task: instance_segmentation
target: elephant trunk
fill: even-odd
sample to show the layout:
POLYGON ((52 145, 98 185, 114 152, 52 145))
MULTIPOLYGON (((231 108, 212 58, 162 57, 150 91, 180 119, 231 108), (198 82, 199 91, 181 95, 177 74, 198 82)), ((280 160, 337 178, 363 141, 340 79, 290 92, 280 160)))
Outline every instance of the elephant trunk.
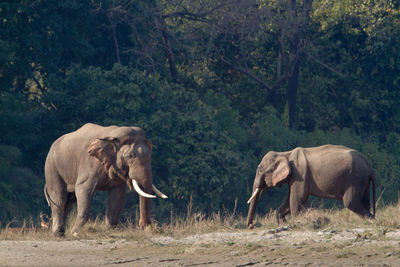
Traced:
POLYGON ((151 194, 153 191, 158 195, 164 199, 168 197, 157 189, 152 183, 152 174, 150 166, 147 166, 147 164, 141 164, 135 165, 133 164, 129 170, 129 179, 133 189, 139 194, 139 205, 140 215, 139 224, 140 228, 144 228, 151 224, 150 217, 150 212, 151 198, 155 198, 156 196, 151 194))
POLYGON ((132 185, 133 183, 135 190, 140 194, 139 199, 140 217, 139 224, 140 228, 144 228, 149 225, 151 224, 150 219, 150 210, 151 198, 155 198, 155 196, 150 194, 153 191, 162 198, 164 199, 168 198, 168 197, 157 189, 152 183, 148 183, 144 186, 142 191, 141 189, 135 180, 132 180, 132 185), (135 185, 136 182, 136 187, 135 185))
MULTIPOLYGON (((139 200, 140 215, 139 224, 140 228, 145 228, 145 227, 150 225, 151 224, 150 219, 150 209, 151 199, 148 197, 147 197, 140 195, 139 200)), ((152 186, 151 184, 144 187, 144 189, 145 193, 149 195, 152 191, 152 186)))
POLYGON ((253 220, 256 208, 258 202, 262 192, 261 188, 256 188, 250 201, 250 205, 247 218, 247 223, 246 223, 248 228, 251 229, 253 228, 253 220))
POLYGON ((150 198, 155 198, 155 196, 151 194, 152 192, 152 174, 151 169, 149 165, 151 165, 149 163, 145 164, 144 164, 138 159, 138 160, 133 162, 129 167, 129 178, 128 185, 131 189, 133 187, 138 194, 143 197, 150 198), (131 183, 131 186, 129 186, 129 183, 131 183))
POLYGON ((129 171, 128 175, 129 177, 128 186, 130 182, 131 184, 130 188, 133 188, 139 195, 139 208, 140 216, 139 223, 140 229, 150 225, 150 212, 151 198, 155 198, 157 196, 152 195, 152 174, 150 165, 150 161, 148 157, 144 157, 141 155, 143 157, 138 157, 130 162, 129 167, 129 171))

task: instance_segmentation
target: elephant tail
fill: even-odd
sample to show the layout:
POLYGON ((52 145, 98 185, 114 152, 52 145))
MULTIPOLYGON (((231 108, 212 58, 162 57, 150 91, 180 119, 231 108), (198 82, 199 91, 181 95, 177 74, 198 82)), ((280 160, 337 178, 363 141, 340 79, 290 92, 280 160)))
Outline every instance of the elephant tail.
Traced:
POLYGON ((51 198, 49 194, 48 195, 47 187, 45 184, 44 189, 44 194, 47 202, 50 207, 51 207, 51 203, 52 204, 56 206, 58 206, 51 198))
POLYGON ((372 201, 373 214, 373 218, 375 218, 375 214, 376 208, 375 209, 376 203, 376 190, 375 181, 375 177, 373 174, 370 178, 370 180, 372 184, 372 195, 373 193, 372 198, 373 198, 372 201))

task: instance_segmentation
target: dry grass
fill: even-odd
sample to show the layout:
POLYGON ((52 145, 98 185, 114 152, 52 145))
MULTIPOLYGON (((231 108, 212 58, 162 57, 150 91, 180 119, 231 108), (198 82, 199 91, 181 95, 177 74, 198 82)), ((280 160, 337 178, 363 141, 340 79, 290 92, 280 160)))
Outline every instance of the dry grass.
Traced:
POLYGON ((11 223, 7 224, 5 228, 1 229, 0 230, 0 240, 51 240, 52 236, 49 231, 48 228, 43 228, 36 226, 31 220, 29 221, 24 221, 21 227, 10 227, 11 223))
MULTIPOLYGON (((79 239, 112 239, 116 240, 121 239, 140 241, 155 236, 170 236, 176 238, 197 234, 217 232, 232 232, 247 231, 246 224, 246 218, 233 212, 224 211, 207 216, 202 213, 192 213, 189 205, 186 217, 175 217, 171 216, 169 223, 165 223, 153 222, 153 225, 144 230, 139 229, 136 222, 128 222, 121 224, 116 228, 110 229, 106 226, 104 220, 99 218, 90 221, 85 225, 80 233, 79 239)), ((327 230, 335 230, 339 231, 348 229, 361 228, 367 228, 373 231, 384 233, 394 229, 400 229, 400 204, 383 207, 377 210, 376 215, 376 219, 363 219, 348 210, 343 209, 339 210, 326 210, 310 209, 295 218, 288 218, 288 222, 279 226, 295 230, 312 230, 316 231, 327 230)), ((16 228, 8 226, 0 230, 0 240, 47 240, 54 239, 48 229, 43 229, 36 226, 30 221, 24 223, 23 227, 16 228)), ((275 220, 275 210, 263 216, 256 216, 254 223, 255 228, 278 229, 278 226, 275 220)), ((70 233, 73 222, 75 219, 73 214, 68 221, 68 227, 66 230, 66 239, 76 239, 70 233)))

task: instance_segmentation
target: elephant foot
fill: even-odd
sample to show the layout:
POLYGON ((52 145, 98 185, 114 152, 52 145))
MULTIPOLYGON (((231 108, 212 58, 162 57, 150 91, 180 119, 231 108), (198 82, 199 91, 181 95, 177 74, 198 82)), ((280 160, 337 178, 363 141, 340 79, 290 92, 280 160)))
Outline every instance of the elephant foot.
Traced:
POLYGON ((71 231, 71 235, 76 238, 79 236, 79 232, 80 228, 75 226, 74 226, 71 231))
POLYGON ((57 225, 52 227, 52 235, 55 237, 60 238, 65 237, 65 227, 61 226, 57 226, 57 225))
POLYGON ((116 229, 120 227, 120 225, 119 221, 115 221, 111 222, 108 220, 106 220, 106 224, 105 225, 107 229, 116 229))
POLYGON ((149 227, 150 225, 151 227, 151 225, 150 221, 148 221, 140 220, 139 223, 139 227, 142 231, 143 230, 149 227))
POLYGON ((280 225, 287 223, 286 222, 288 221, 284 220, 278 220, 277 223, 278 228, 280 225))
POLYGON ((118 229, 119 227, 119 225, 116 225, 106 224, 106 229, 118 229))
POLYGON ((65 236, 65 232, 61 231, 55 231, 54 233, 53 231, 53 236, 57 238, 64 238, 65 236))
POLYGON ((153 229, 152 225, 148 224, 150 225, 145 226, 143 230, 144 230, 145 233, 152 233, 154 229, 153 229))
POLYGON ((146 224, 148 225, 139 225, 139 229, 145 231, 147 231, 152 228, 151 224, 146 224))
POLYGON ((287 222, 288 221, 284 218, 286 217, 281 216, 277 216, 277 222, 278 226, 283 223, 283 224, 287 222))

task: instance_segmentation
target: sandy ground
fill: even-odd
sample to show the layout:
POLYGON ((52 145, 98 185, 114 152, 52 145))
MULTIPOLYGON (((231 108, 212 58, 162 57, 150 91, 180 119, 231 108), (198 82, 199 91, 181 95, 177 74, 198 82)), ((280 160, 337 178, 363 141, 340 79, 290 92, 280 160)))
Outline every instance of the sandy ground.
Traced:
POLYGON ((60 239, 49 241, 28 241, 0 240, 0 266, 7 266, 400 266, 400 230, 387 232, 369 229, 355 229, 340 231, 329 229, 318 231, 295 231, 282 228, 277 230, 256 229, 252 230, 239 230, 235 232, 218 232, 206 234, 193 235, 180 238, 150 234, 140 241, 107 239, 103 240, 66 240, 60 239))

